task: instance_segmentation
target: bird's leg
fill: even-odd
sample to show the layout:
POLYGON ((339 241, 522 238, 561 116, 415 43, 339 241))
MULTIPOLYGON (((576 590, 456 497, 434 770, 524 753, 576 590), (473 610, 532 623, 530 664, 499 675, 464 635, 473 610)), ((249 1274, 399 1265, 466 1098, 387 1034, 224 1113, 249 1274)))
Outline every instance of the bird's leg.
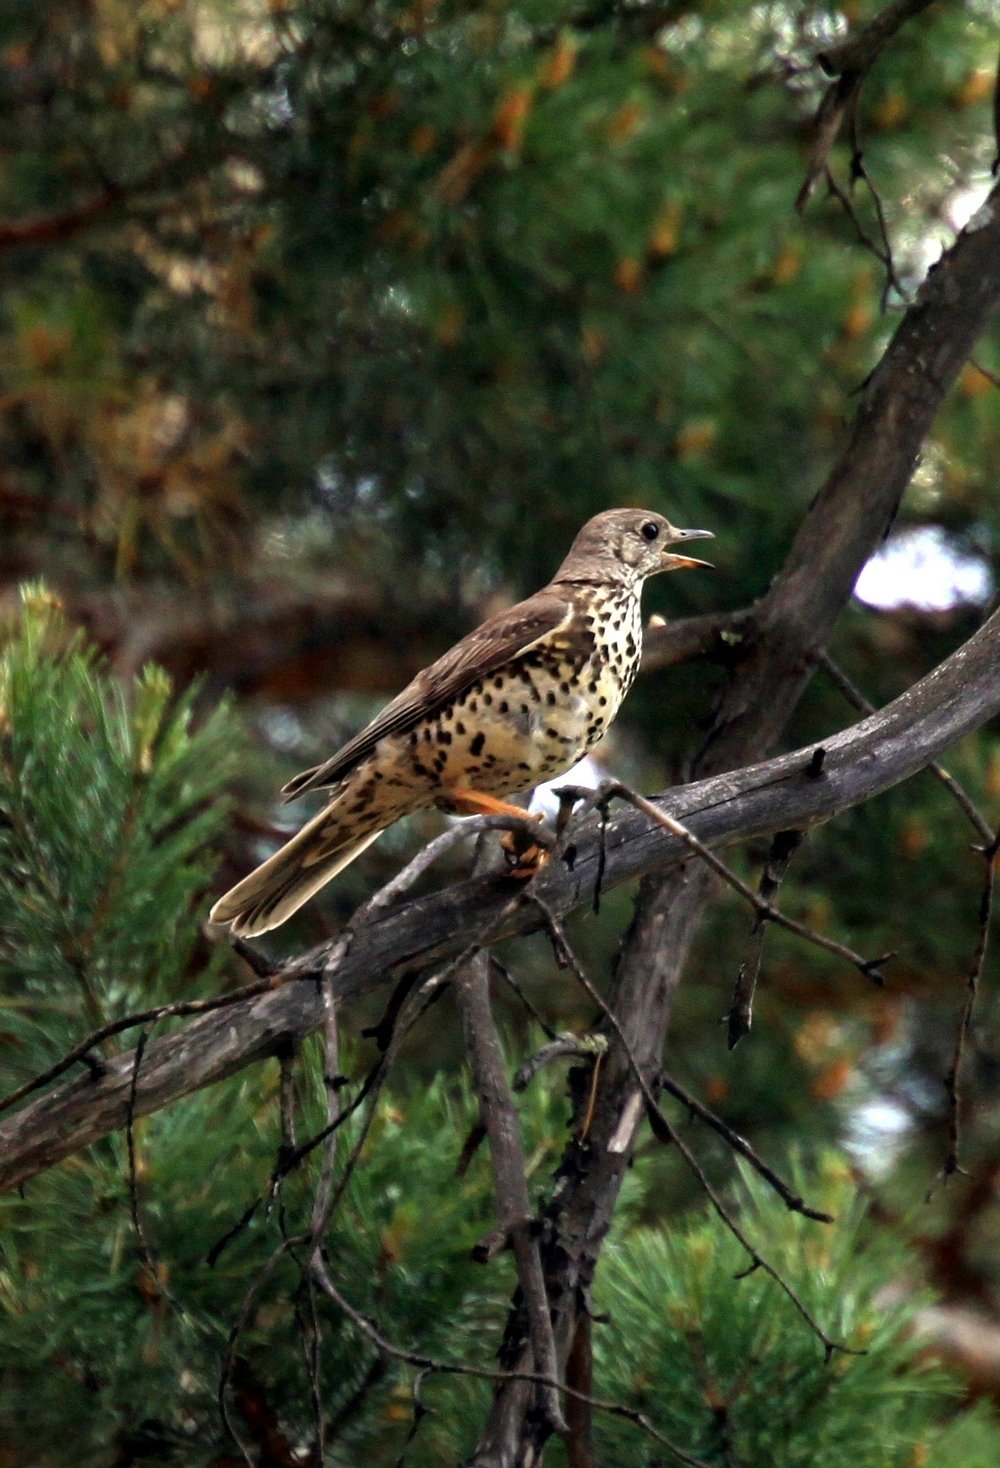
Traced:
MULTIPOLYGON (((451 812, 461 815, 503 815, 515 817, 522 821, 527 820, 541 821, 541 815, 529 812, 510 803, 489 795, 461 788, 451 787, 440 804, 451 812)), ((531 877, 546 864, 549 858, 548 851, 530 838, 524 830, 514 830, 503 833, 500 844, 508 863, 510 876, 522 880, 531 877)))
POLYGON ((515 817, 521 820, 537 820, 541 818, 511 803, 486 794, 458 787, 449 787, 440 803, 441 807, 455 814, 464 815, 502 815, 515 817))

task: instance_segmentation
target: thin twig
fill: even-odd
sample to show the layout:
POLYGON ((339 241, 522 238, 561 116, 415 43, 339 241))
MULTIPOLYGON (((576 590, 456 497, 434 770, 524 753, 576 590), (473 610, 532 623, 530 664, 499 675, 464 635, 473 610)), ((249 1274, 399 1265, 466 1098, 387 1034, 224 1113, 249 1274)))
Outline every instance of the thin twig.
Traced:
POLYGON ((411 1384, 412 1420, 402 1450, 397 1459, 394 1468, 405 1468, 406 1459, 410 1448, 416 1436, 423 1418, 432 1410, 425 1405, 422 1399, 422 1390, 424 1382, 429 1374, 427 1371, 420 1371, 415 1376, 411 1384))
POLYGON ((134 1124, 139 1072, 150 1033, 145 1030, 140 1033, 134 1055, 126 1121, 126 1139, 130 1212, 138 1251, 151 1286, 155 1287, 158 1273, 156 1260, 146 1235, 139 1202, 134 1124))
POLYGON ((222 1422, 249 1468, 257 1467, 232 1418, 228 1403, 228 1389, 233 1373, 236 1346, 247 1326, 257 1297, 282 1260, 296 1247, 308 1242, 308 1233, 284 1238, 258 1271, 244 1295, 235 1319, 230 1329, 222 1356, 217 1393, 217 1399, 222 1422))
MULTIPOLYGON (((385 1079, 389 1063, 394 1053, 391 1037, 382 1054, 364 1077, 355 1098, 337 1113, 320 1131, 279 1158, 266 1187, 247 1207, 239 1219, 217 1240, 208 1253, 207 1262, 213 1267, 221 1255, 248 1225, 266 1200, 273 1198, 284 1177, 301 1164, 303 1160, 345 1124, 361 1107, 369 1096, 376 1098, 385 1079)), ((406 1034, 413 1025, 409 1021, 401 1033, 406 1034)), ((367 1132, 367 1124, 358 1143, 359 1148, 367 1132)))
MULTIPOLYGON (((525 993, 523 989, 507 967, 491 952, 489 956, 492 968, 501 980, 510 988, 534 1022, 538 1025, 549 1042, 554 1042, 559 1038, 553 1028, 525 993)), ((517 1085, 515 1080, 515 1089, 521 1089, 517 1085)))
MULTIPOLYGON (((358 1110, 372 1090, 382 1086, 396 1047, 398 1014, 394 1013, 392 1034, 383 1053, 364 1079, 358 1095, 318 1132, 295 1148, 288 1156, 281 1158, 269 1181, 268 1188, 248 1206, 241 1217, 210 1250, 207 1262, 214 1264, 225 1249, 249 1223, 267 1197, 273 1197, 282 1180, 358 1110)), ((523 886, 499 911, 480 936, 466 947, 441 970, 422 983, 417 991, 418 1010, 407 1022, 402 1034, 406 1034, 430 1003, 434 1002, 452 976, 486 944, 527 898, 523 886)), ((347 954, 363 916, 369 916, 382 893, 378 893, 364 906, 341 936, 326 960, 322 971, 324 982, 333 982, 339 965, 347 954)), ((507 818, 473 817, 466 823, 469 827, 475 822, 501 823, 508 829, 515 823, 507 818)), ((336 1206, 354 1163, 349 1159, 346 1176, 341 1178, 332 1207, 336 1206)), ((316 978, 315 969, 295 976, 316 978)), ((354 1150, 355 1159, 363 1141, 362 1136, 354 1150)), ((410 997, 408 992, 401 1007, 408 1005, 410 997)), ((371 1122, 371 1114, 363 1130, 365 1134, 371 1122)), ((490 829, 490 825, 482 824, 479 829, 490 829)))
POLYGON ((172 1293, 160 1268, 143 1219, 139 1188, 135 1126, 139 1073, 152 1030, 141 1031, 134 1053, 125 1128, 126 1142, 130 1215, 138 1253, 142 1264, 145 1280, 151 1299, 160 1298, 178 1314, 183 1314, 186 1320, 200 1333, 205 1333, 205 1324, 187 1311, 179 1299, 172 1293))
POLYGON ((979 906, 977 940, 967 976, 965 1000, 956 1033, 951 1063, 943 1082, 948 1099, 948 1150, 940 1175, 946 1181, 955 1174, 966 1171, 960 1164, 961 1101, 960 1082, 965 1049, 977 1000, 979 983, 987 951, 995 885, 996 856, 1000 850, 1000 830, 983 850, 985 873, 979 906))
POLYGON ((602 783, 595 795, 589 797, 589 804, 599 809, 605 808, 608 801, 617 798, 631 805, 682 842, 697 855, 725 882, 748 901, 759 915, 848 963, 877 985, 882 987, 884 979, 880 966, 895 954, 888 952, 868 961, 847 946, 825 936, 786 915, 762 898, 707 847, 683 824, 660 809, 655 803, 618 781, 608 781, 602 783))
POLYGON ((852 161, 852 170, 857 178, 864 178, 873 199, 882 243, 877 243, 865 230, 852 198, 841 186, 831 168, 826 166, 823 176, 829 192, 837 201, 853 225, 859 243, 879 260, 885 272, 885 281, 882 297, 882 311, 886 310, 888 289, 893 288, 905 303, 907 296, 905 290, 897 275, 893 258, 881 201, 865 169, 860 152, 855 151, 852 161))
POLYGON ((577 979, 614 1031, 645 1102, 648 1115, 663 1139, 675 1145, 703 1187, 717 1215, 747 1252, 753 1269, 760 1268, 771 1277, 800 1314, 822 1345, 827 1361, 835 1350, 851 1355, 858 1353, 828 1336, 794 1288, 748 1239, 715 1192, 690 1149, 684 1144, 660 1106, 626 1037, 620 1022, 590 980, 575 954, 557 917, 536 896, 535 903, 547 918, 554 936, 562 947, 577 979))
MULTIPOLYGON (((283 1240, 258 1272, 245 1293, 228 1336, 221 1364, 217 1394, 223 1423, 251 1467, 252 1463, 228 1411, 228 1389, 233 1369, 237 1344, 247 1325, 256 1298, 284 1256, 289 1253, 302 1271, 315 1281, 315 1267, 320 1257, 322 1237, 345 1193, 365 1145, 375 1116, 378 1096, 402 1042, 440 991, 441 975, 432 975, 401 1005, 390 1042, 366 1078, 360 1094, 349 1106, 337 1109, 321 1132, 299 1147, 274 1170, 267 1192, 271 1197, 285 1174, 337 1131, 370 1095, 371 1103, 336 1186, 318 1190, 308 1231, 283 1240), (303 1259, 297 1251, 304 1247, 303 1259)), ((259 1207, 265 1195, 261 1195, 245 1213, 239 1224, 214 1246, 209 1259, 212 1264, 259 1207)))
MULTIPOLYGON (((272 1174, 266 1191, 250 1204, 236 1224, 214 1245, 208 1256, 209 1263, 214 1264, 224 1250, 249 1223, 266 1197, 273 1198, 283 1179, 355 1113, 369 1094, 377 1096, 401 1041, 429 1006, 437 999, 447 983, 491 938, 527 897, 523 887, 500 910, 481 936, 466 947, 440 971, 422 982, 414 995, 407 995, 401 1010, 412 1011, 404 1023, 396 1022, 385 1050, 363 1081, 359 1094, 317 1133, 280 1159, 272 1174)), ((374 1096, 373 1103, 335 1191, 328 1204, 327 1218, 338 1205, 355 1167, 374 1116, 374 1096)), ((356 916, 354 922, 342 935, 324 966, 324 981, 332 982, 339 964, 348 951, 355 935, 356 916)), ((369 915, 379 893, 361 911, 369 915)))
POLYGON ((311 1235, 317 1243, 321 1240, 328 1221, 327 1210, 331 1192, 337 1145, 337 1123, 342 1110, 337 1079, 339 1075, 339 1040, 336 1002, 330 978, 326 977, 323 982, 324 1026, 323 1079, 326 1104, 325 1127, 327 1134, 320 1180, 315 1195, 310 1228, 311 1235))
POLYGON ((451 1362, 437 1359, 395 1345, 360 1311, 350 1304, 333 1283, 322 1261, 317 1259, 314 1266, 320 1288, 382 1355, 414 1367, 426 1373, 460 1375, 501 1384, 515 1380, 552 1388, 564 1395, 586 1403, 596 1410, 605 1412, 632 1423, 690 1468, 711 1468, 705 1461, 681 1448, 658 1430, 644 1413, 619 1403, 593 1397, 535 1371, 509 1371, 479 1367, 463 1362, 451 1362))
POLYGON ((741 1277, 758 1268, 772 1278, 800 1314, 810 1329, 822 1343, 827 1363, 835 1352, 859 1356, 863 1352, 845 1345, 827 1336, 798 1293, 784 1278, 779 1271, 762 1256, 726 1208, 697 1159, 676 1130, 672 1129, 671 1143, 677 1147, 688 1166, 697 1178, 717 1215, 745 1250, 751 1262, 750 1267, 741 1272, 741 1277))
POLYGON ((432 840, 415 855, 404 869, 383 886, 355 916, 351 922, 354 927, 390 905, 397 898, 410 889, 421 876, 443 855, 471 837, 495 830, 510 831, 528 837, 537 845, 549 845, 548 835, 544 828, 526 815, 522 818, 506 815, 468 816, 432 840))
MULTIPOLYGON (((420 1010, 408 1023, 404 1035, 428 1005, 434 1002, 453 977, 485 947, 519 907, 530 898, 527 889, 523 886, 499 911, 480 935, 471 942, 439 971, 421 983, 416 993, 416 998, 422 1001, 420 1010)), ((357 1099, 327 1127, 299 1146, 289 1164, 283 1171, 287 1172, 325 1140, 330 1130, 338 1128, 357 1107, 357 1099)), ((391 1055, 389 1048, 373 1069, 372 1076, 385 1068, 391 1055)), ((336 964, 331 962, 329 970, 331 977, 336 973, 336 964)), ((404 1002, 404 1008, 410 1005, 409 994, 404 1002)), ((370 903, 365 910, 370 911, 370 903)))
POLYGON ((297 973, 274 976, 209 999, 173 1002, 130 1014, 108 1023, 93 1031, 48 1069, 0 1099, 0 1112, 9 1109, 35 1091, 42 1088, 77 1064, 86 1061, 88 1056, 103 1041, 124 1031, 172 1017, 199 1015, 240 1003, 276 989, 286 982, 307 976, 297 973))
MULTIPOLYGON (((727 1021, 727 1040, 730 1051, 751 1029, 753 1002, 761 964, 768 918, 758 910, 753 919, 746 954, 739 969, 727 1021)), ((784 831, 776 833, 762 871, 758 892, 760 899, 769 906, 774 905, 781 882, 786 874, 790 862, 802 839, 801 831, 784 831)))
POLYGON ((315 1445, 310 1459, 316 1468, 324 1468, 325 1459, 324 1450, 326 1430, 321 1377, 322 1373, 322 1337, 317 1306, 315 1282, 310 1271, 302 1278, 308 1309, 308 1317, 300 1326, 304 1349, 305 1365, 310 1385, 310 1394, 313 1416, 315 1445))
POLYGON ((658 1077, 659 1084, 695 1116, 719 1134, 734 1151, 744 1158, 781 1199, 787 1208, 815 1221, 829 1224, 835 1221, 832 1215, 809 1206, 770 1166, 743 1137, 687 1090, 669 1074, 661 1071, 658 1077))
POLYGON ((867 25, 843 42, 826 48, 817 54, 816 60, 831 81, 821 100, 814 123, 814 136, 806 177, 794 204, 799 213, 803 210, 820 178, 829 172, 829 158, 844 119, 856 109, 862 87, 869 72, 883 49, 905 23, 928 6, 934 0, 890 0, 867 25))

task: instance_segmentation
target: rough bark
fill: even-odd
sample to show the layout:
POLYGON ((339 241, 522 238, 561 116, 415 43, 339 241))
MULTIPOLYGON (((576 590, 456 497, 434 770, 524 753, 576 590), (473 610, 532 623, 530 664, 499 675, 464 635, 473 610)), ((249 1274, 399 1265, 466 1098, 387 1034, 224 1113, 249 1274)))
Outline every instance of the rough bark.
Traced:
MULTIPOLYGON (((819 779, 808 773, 814 746, 666 791, 659 804, 712 848, 778 830, 815 824, 868 799, 907 778, 1000 711, 1000 611, 953 655, 892 704, 824 741, 825 759, 819 779)), ((147 1114, 192 1091, 219 1080, 307 1035, 323 1021, 322 994, 316 980, 335 945, 323 946, 286 966, 287 983, 271 992, 194 1020, 147 1045, 136 1088, 136 1115, 147 1114)), ((504 877, 486 876, 458 883, 423 898, 394 904, 361 926, 333 976, 335 997, 343 999, 383 986, 400 971, 446 962, 462 953, 481 936, 489 942, 539 928, 542 918, 528 896, 504 877)), ((0 1190, 13 1187, 125 1123, 135 1057, 130 1051, 109 1060, 101 1077, 81 1076, 16 1111, 0 1127, 0 1190)), ((683 949, 692 919, 660 914, 645 896, 614 990, 616 1009, 632 1032, 638 1024, 624 1004, 633 996, 637 1012, 649 1018, 656 1004, 668 1006, 673 962, 683 949)), ((608 825, 603 883, 606 889, 638 876, 683 868, 681 892, 701 891, 687 847, 630 809, 608 825)), ((574 837, 575 852, 556 858, 536 879, 538 896, 560 917, 591 900, 598 873, 600 841, 592 819, 574 837)), ((660 1054, 653 1040, 637 1031, 640 1053, 660 1054)))

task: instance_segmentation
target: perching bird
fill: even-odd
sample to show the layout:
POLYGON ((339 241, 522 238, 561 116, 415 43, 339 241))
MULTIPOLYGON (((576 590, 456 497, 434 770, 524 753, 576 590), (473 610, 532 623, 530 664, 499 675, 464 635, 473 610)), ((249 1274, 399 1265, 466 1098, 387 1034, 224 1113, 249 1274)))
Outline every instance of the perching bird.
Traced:
POLYGON ((601 738, 614 717, 639 668, 642 640, 640 601, 643 580, 654 574, 709 563, 667 551, 671 544, 712 536, 707 530, 678 530, 660 514, 638 510, 612 510, 595 516, 583 526, 553 580, 530 598, 488 619, 417 677, 364 729, 326 763, 297 775, 281 792, 287 801, 317 787, 331 789, 329 804, 277 852, 215 903, 210 918, 246 938, 279 926, 393 823, 413 812, 433 806, 457 814, 525 814, 498 798, 525 790, 570 768, 601 738))

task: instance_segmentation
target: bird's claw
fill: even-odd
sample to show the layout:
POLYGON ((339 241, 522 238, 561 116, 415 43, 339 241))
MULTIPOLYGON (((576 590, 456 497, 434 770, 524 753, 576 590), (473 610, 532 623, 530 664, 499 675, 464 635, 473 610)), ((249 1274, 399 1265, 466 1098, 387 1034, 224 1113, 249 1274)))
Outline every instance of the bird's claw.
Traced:
POLYGON ((550 856, 548 849, 537 842, 528 830, 509 830, 502 835, 500 844, 507 864, 507 876, 517 880, 526 880, 533 876, 548 863, 550 856))

